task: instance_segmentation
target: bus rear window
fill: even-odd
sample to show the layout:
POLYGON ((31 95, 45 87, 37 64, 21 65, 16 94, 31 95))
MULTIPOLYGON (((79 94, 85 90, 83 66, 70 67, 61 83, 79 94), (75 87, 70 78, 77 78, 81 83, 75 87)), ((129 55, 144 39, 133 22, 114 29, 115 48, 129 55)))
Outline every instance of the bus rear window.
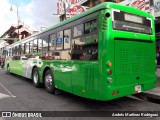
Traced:
POLYGON ((148 34, 152 34, 152 30, 151 19, 145 17, 134 15, 135 14, 125 13, 126 12, 116 10, 115 12, 113 9, 113 19, 112 17, 113 21, 112 19, 113 23, 113 29, 118 30, 132 32, 141 33, 148 34))

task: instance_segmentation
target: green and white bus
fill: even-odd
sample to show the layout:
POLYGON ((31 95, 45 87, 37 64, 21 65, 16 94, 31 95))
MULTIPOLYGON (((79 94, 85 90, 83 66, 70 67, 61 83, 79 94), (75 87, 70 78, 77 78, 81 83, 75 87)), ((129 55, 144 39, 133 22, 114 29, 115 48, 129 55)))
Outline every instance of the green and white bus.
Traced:
POLYGON ((6 47, 9 51, 8 56, 5 62, 5 70, 9 73, 13 73, 33 80, 33 86, 40 87, 43 83, 47 91, 51 93, 54 93, 56 89, 62 90, 82 97, 103 101, 110 100, 125 96, 142 92, 156 87, 157 78, 155 74, 156 70, 156 65, 155 61, 156 57, 154 22, 154 18, 149 14, 143 11, 138 10, 134 8, 113 3, 108 3, 106 2, 76 16, 66 20, 56 25, 50 27, 43 31, 15 43, 6 47))

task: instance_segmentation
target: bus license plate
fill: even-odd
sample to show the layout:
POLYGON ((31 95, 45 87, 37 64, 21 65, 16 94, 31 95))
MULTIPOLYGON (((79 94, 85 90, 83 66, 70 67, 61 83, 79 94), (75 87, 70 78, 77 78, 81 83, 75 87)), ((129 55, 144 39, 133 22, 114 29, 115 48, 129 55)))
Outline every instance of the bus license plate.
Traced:
POLYGON ((141 91, 141 85, 136 85, 135 88, 135 92, 140 93, 141 91))

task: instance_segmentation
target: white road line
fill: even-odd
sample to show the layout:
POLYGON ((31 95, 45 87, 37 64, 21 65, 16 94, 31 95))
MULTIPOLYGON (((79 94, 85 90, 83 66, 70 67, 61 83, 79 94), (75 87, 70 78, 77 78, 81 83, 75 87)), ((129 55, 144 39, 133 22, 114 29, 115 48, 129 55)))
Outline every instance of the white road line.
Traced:
POLYGON ((9 93, 11 97, 17 97, 13 95, 4 85, 0 83, 1 86, 9 93))

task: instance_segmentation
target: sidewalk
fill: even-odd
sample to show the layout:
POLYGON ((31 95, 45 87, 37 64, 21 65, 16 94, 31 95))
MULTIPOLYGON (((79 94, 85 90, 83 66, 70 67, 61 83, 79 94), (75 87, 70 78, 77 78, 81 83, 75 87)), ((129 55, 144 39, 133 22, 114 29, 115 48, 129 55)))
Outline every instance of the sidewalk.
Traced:
POLYGON ((151 90, 144 92, 145 96, 147 96, 147 97, 160 100, 160 68, 158 68, 157 71, 157 80, 158 78, 157 88, 155 88, 151 90))

